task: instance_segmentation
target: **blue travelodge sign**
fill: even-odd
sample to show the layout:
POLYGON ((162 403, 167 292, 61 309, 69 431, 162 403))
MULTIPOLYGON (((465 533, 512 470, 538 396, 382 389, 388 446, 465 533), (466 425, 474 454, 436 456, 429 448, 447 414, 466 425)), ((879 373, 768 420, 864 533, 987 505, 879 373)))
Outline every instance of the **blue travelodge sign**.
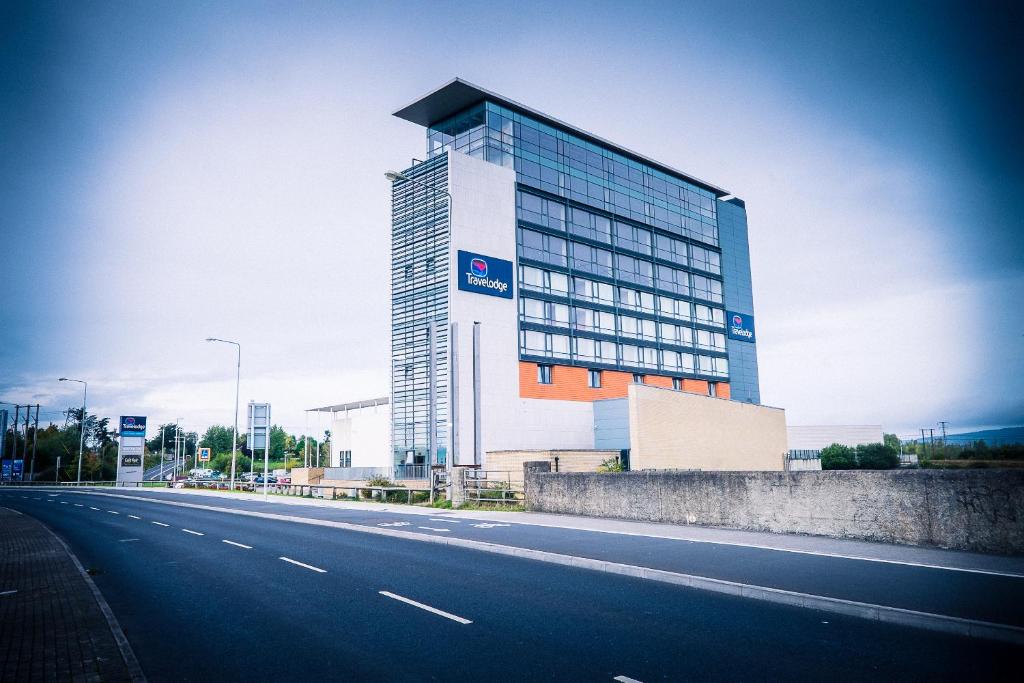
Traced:
POLYGON ((121 416, 120 421, 120 435, 125 436, 145 436, 146 432, 146 416, 121 416))
POLYGON ((513 299, 513 265, 510 261, 459 250, 457 259, 458 265, 456 273, 459 290, 477 293, 509 299, 513 299))
POLYGON ((728 337, 731 339, 750 342, 755 342, 754 319, 754 315, 743 314, 727 311, 728 333, 728 337))

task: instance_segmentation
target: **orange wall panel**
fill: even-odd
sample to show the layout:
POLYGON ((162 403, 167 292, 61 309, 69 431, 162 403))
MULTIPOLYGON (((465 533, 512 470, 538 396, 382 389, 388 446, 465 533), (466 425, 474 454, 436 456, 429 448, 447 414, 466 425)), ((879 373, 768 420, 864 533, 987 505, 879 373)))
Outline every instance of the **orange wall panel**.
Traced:
MULTIPOLYGON (((520 361, 519 366, 520 397, 525 398, 579 401, 590 401, 613 398, 622 398, 627 396, 628 386, 632 383, 633 373, 610 370, 601 370, 602 387, 598 388, 588 388, 588 369, 583 367, 556 365, 552 365, 552 384, 538 384, 538 363, 520 361)), ((708 381, 683 378, 683 391, 705 395, 708 395, 708 381)), ((673 377, 649 374, 645 378, 645 384, 669 389, 673 388, 673 377)), ((718 396, 726 399, 730 398, 730 389, 728 383, 718 383, 717 388, 718 396)))

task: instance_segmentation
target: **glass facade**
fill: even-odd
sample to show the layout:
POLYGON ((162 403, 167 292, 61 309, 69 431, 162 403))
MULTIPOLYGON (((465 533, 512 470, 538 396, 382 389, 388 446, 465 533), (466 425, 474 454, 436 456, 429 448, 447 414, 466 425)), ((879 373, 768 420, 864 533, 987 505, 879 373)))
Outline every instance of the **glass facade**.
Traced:
POLYGON ((447 450, 448 384, 447 338, 448 334, 449 224, 449 198, 447 194, 447 155, 441 154, 402 173, 412 180, 398 180, 392 184, 392 430, 395 464, 429 464, 430 452, 429 434, 432 427, 436 439, 438 463, 444 463, 447 450), (431 375, 430 371, 429 332, 432 321, 436 329, 436 420, 430 425, 431 375))
POLYGON ((718 380, 729 378, 716 195, 707 189, 522 114, 485 101, 428 128, 428 157, 435 158, 451 149, 516 170, 516 201, 520 299, 520 358, 537 362, 581 365, 718 380))

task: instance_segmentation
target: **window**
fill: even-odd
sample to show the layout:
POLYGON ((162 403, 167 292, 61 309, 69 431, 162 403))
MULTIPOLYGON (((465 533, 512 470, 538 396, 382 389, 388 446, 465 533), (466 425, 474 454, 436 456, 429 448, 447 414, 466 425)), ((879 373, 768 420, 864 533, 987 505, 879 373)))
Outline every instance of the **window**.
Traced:
POLYGON ((629 308, 646 312, 653 313, 655 309, 655 298, 653 294, 646 292, 639 291, 624 287, 619 287, 619 305, 625 308, 629 308))
POLYGON ((615 342, 596 340, 585 338, 573 338, 575 360, 585 362, 597 362, 612 365, 616 364, 616 346, 615 342))
POLYGON ((616 265, 618 270, 617 275, 618 279, 629 282, 649 286, 653 286, 653 266, 651 262, 623 254, 616 254, 616 265))
POLYGON ((563 231, 565 230, 565 206, 559 202, 540 197, 529 193, 517 192, 517 218, 526 221, 563 231))
POLYGON ((579 307, 573 308, 573 327, 578 330, 609 335, 615 335, 615 317, 612 313, 600 311, 579 307))
POLYGON ((643 374, 637 373, 633 373, 632 382, 640 384, 644 384, 644 380, 645 378, 643 374))
POLYGON ((720 303, 722 302, 722 285, 721 281, 694 274, 692 277, 693 283, 693 296, 699 298, 720 303))
POLYGON ((352 457, 352 450, 340 450, 339 453, 339 467, 351 467, 352 457))
POLYGON ((696 314, 696 322, 707 325, 724 326, 724 311, 721 309, 713 308, 699 304, 695 304, 694 307, 696 314))
POLYGON ((605 243, 611 243, 611 221, 606 217, 576 208, 570 206, 569 213, 569 221, 568 230, 573 234, 605 243))
POLYGON ((656 235, 655 250, 655 254, 658 258, 670 261, 679 265, 685 266, 688 262, 687 255, 687 248, 685 242, 663 235, 656 235))
POLYGON ((616 221, 614 225, 615 231, 615 245, 618 247, 641 253, 647 255, 651 255, 652 235, 650 231, 628 224, 616 221))
POLYGON ((693 268, 717 274, 721 273, 720 254, 714 251, 693 245, 691 247, 691 264, 693 268))
POLYGON ((559 358, 569 358, 569 337, 564 335, 524 330, 521 334, 521 352, 525 355, 554 357, 559 358))
POLYGON ((543 301, 527 298, 520 298, 520 309, 521 319, 528 322, 553 326, 569 326, 569 307, 564 304, 543 301))
POLYGON ((613 272, 612 265, 612 255, 610 251, 577 243, 572 243, 573 268, 594 274, 608 277, 612 277, 613 272))
POLYGON ((630 316, 619 315, 620 333, 624 336, 628 336, 652 340, 656 339, 656 326, 655 322, 651 320, 635 318, 630 316))
POLYGON ((723 334, 704 330, 697 330, 696 333, 698 347, 703 349, 725 351, 725 338, 723 334))
POLYGON ((675 318, 686 321, 691 320, 691 306, 689 302, 679 300, 664 296, 658 296, 658 313, 663 316, 675 318))
POLYGON ((601 371, 592 369, 588 371, 588 388, 601 388, 601 371))
POLYGON ((606 283, 592 281, 581 277, 573 277, 573 289, 575 297, 591 301, 608 305, 614 305, 613 286, 606 283))
POLYGON ((658 288, 676 293, 685 296, 689 295, 688 274, 684 271, 659 264, 657 267, 657 284, 658 288))
POLYGON ((717 382, 708 382, 708 395, 712 397, 717 397, 717 382))
POLYGON ((564 239, 526 229, 519 229, 519 256, 525 258, 554 265, 566 266, 567 246, 564 239))
POLYGON ((681 378, 675 377, 672 380, 672 388, 677 391, 681 391, 683 383, 681 378))
POLYGON ((701 374, 728 377, 728 362, 726 358, 703 356, 698 356, 699 368, 701 374))
POLYGON ((663 322, 658 324, 659 330, 659 335, 661 342, 667 344, 693 346, 693 341, 692 336, 693 330, 688 327, 663 322))
POLYGON ((562 273, 544 270, 530 266, 520 266, 520 287, 523 289, 543 292, 563 296, 567 295, 568 289, 568 276, 562 273))
POLYGON ((548 365, 538 365, 538 384, 552 384, 552 366, 548 365))

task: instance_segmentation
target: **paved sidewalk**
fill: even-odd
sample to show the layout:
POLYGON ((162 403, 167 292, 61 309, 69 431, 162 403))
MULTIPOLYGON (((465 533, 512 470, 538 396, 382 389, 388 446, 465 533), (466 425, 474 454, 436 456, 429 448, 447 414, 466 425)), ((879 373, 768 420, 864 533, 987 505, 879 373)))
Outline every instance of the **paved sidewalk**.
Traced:
POLYGON ((106 614, 97 599, 98 591, 62 542, 37 520, 0 506, 0 681, 139 681, 144 679, 126 642, 128 664, 106 614))

